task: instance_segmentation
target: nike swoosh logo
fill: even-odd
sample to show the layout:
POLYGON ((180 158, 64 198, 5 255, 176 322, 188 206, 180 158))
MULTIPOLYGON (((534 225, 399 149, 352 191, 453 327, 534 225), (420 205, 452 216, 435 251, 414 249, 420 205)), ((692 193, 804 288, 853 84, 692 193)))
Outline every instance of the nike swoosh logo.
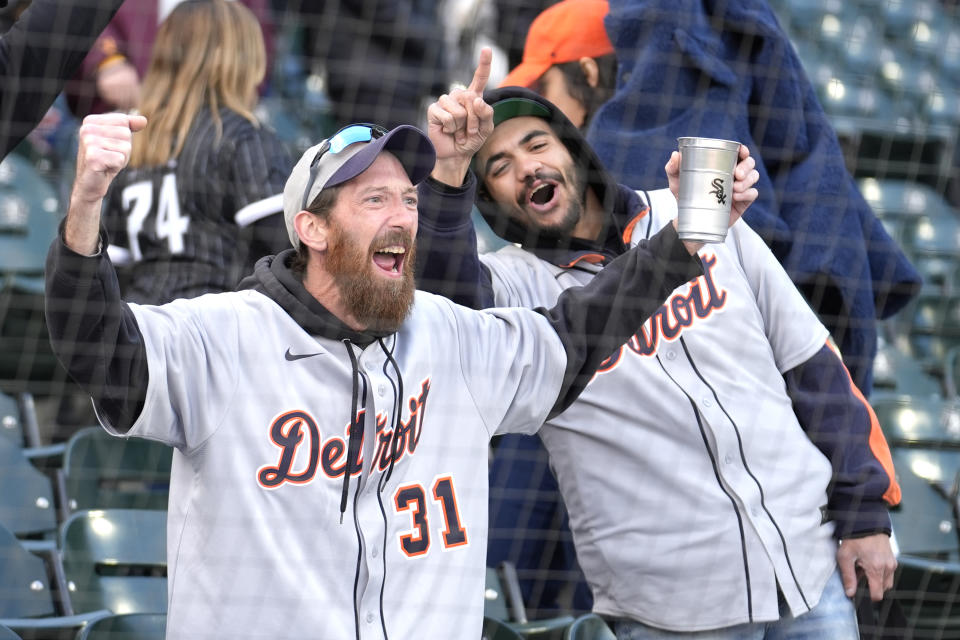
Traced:
POLYGON ((323 355, 323 352, 311 353, 299 354, 295 354, 291 353, 290 349, 288 348, 284 355, 285 359, 288 361, 294 361, 319 355, 323 355))

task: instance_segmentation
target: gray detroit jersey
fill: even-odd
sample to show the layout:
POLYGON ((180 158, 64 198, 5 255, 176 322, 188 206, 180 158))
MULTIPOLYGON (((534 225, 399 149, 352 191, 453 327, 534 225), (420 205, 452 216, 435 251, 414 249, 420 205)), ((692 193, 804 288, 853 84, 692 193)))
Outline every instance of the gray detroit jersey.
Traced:
MULTIPOLYGON (((593 591, 596 611, 678 631, 712 629, 747 622, 778 619, 777 582, 795 615, 815 605, 836 563, 832 523, 822 524, 820 507, 826 505, 832 466, 802 430, 785 389, 783 374, 822 349, 829 335, 759 236, 741 221, 732 226, 724 243, 706 245, 699 251, 705 275, 679 287, 644 326, 603 365, 576 402, 540 430, 567 507, 579 562, 593 591)), ((481 258, 492 273, 497 305, 551 306, 564 289, 590 281, 600 268, 589 264, 566 268, 555 266, 522 249, 510 246, 481 258)), ((676 216, 676 200, 667 189, 652 193, 652 211, 633 225, 632 245, 660 229, 676 216)))
POLYGON ((458 638, 465 629, 481 629, 486 546, 488 442, 496 432, 536 432, 556 401, 566 361, 561 341, 542 315, 523 309, 470 312, 439 297, 417 292, 412 313, 399 332, 363 348, 309 335, 284 311, 261 292, 246 291, 179 301, 160 307, 131 305, 146 345, 150 378, 145 407, 128 435, 154 439, 175 447, 168 526, 169 601, 168 638, 354 638, 355 625, 361 638, 458 638), (359 399, 357 419, 363 430, 362 448, 342 525, 340 507, 355 380, 359 399), (395 457, 386 446, 396 429, 404 431, 395 457), (348 349, 358 361, 357 376, 348 349))

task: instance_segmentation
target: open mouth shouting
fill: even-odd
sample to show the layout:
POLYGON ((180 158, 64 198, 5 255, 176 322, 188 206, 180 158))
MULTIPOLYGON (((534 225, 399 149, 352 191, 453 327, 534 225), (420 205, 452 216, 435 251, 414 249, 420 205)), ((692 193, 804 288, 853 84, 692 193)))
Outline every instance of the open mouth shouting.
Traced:
POLYGON ((372 257, 372 261, 379 271, 390 277, 400 277, 403 273, 403 267, 409 251, 410 242, 407 238, 402 240, 395 238, 391 238, 384 243, 378 248, 373 251, 372 257))
POLYGON ((563 181, 560 175, 548 177, 540 175, 528 182, 525 188, 520 195, 520 204, 538 214, 545 214, 551 212, 558 204, 561 185, 563 181))

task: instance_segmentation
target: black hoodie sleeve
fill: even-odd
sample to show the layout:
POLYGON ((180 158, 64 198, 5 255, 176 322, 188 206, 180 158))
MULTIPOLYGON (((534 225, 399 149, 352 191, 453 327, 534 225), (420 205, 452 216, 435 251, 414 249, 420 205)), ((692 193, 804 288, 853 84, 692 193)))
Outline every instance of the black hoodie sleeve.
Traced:
POLYGON ((594 277, 589 284, 564 290, 554 307, 548 310, 539 309, 548 319, 560 337, 567 355, 567 365, 563 384, 551 416, 559 414, 573 403, 591 379, 602 362, 629 339, 664 302, 676 287, 704 274, 699 256, 689 254, 672 224, 668 224, 659 232, 613 260, 594 277))
MULTIPOLYGON (((113 266, 102 250, 98 256, 88 257, 72 252, 63 241, 61 232, 51 245, 47 255, 45 315, 53 351, 72 378, 93 397, 100 417, 118 431, 125 432, 132 426, 143 408, 148 382, 148 370, 145 346, 136 321, 128 305, 121 301, 120 288, 113 266)), ((101 230, 101 247, 107 246, 106 234, 101 230)))
POLYGON ((479 259, 476 233, 471 219, 471 215, 477 184, 476 176, 470 170, 462 187, 452 187, 427 177, 418 187, 419 207, 416 271, 418 288, 446 297, 458 304, 475 309, 481 309, 495 306, 491 276, 479 259))

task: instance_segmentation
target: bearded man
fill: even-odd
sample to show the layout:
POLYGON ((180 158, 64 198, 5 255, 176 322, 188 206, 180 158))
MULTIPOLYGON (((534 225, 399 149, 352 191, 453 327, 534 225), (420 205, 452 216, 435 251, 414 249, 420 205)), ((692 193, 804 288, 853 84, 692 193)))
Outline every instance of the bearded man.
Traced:
POLYGON ((80 131, 76 178, 64 226, 48 253, 47 320, 54 350, 72 376, 91 394, 100 422, 111 435, 151 438, 174 447, 168 515, 168 638, 428 638, 479 637, 481 629, 487 536, 487 457, 490 437, 503 432, 534 433, 545 419, 569 406, 608 355, 634 332, 673 288, 703 273, 696 243, 681 242, 673 225, 611 265, 587 287, 568 292, 549 312, 514 309, 477 312, 414 289, 413 266, 418 219, 418 185, 434 167, 436 153, 426 134, 406 125, 387 131, 372 125, 350 125, 307 151, 293 169, 283 191, 284 218, 293 248, 261 259, 239 290, 152 306, 123 303, 99 220, 104 193, 129 158, 132 136, 147 124, 143 117, 113 113, 87 117, 80 131))

